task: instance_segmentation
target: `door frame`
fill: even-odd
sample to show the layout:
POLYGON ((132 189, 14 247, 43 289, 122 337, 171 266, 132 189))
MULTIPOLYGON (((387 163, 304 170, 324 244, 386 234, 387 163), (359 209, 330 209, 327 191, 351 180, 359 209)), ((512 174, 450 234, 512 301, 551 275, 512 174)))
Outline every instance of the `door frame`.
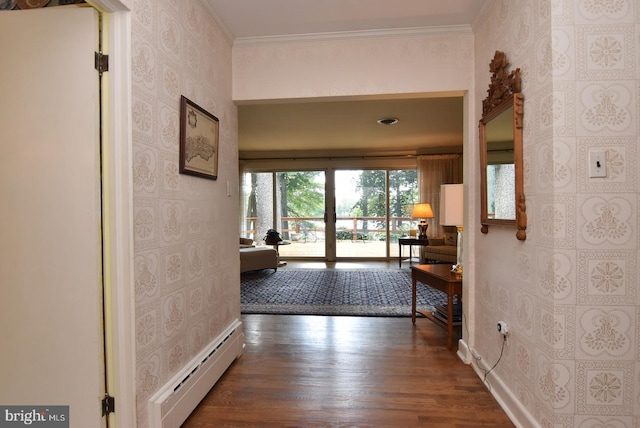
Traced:
POLYGON ((133 260, 132 189, 131 62, 131 9, 120 0, 87 0, 87 3, 103 13, 104 50, 109 56, 110 69, 105 75, 103 101, 105 109, 103 116, 103 184, 105 241, 104 246, 106 263, 104 267, 105 286, 105 332, 107 340, 106 358, 108 382, 111 395, 116 398, 117 412, 109 417, 110 426, 136 426, 135 339, 133 330, 135 305, 133 260))

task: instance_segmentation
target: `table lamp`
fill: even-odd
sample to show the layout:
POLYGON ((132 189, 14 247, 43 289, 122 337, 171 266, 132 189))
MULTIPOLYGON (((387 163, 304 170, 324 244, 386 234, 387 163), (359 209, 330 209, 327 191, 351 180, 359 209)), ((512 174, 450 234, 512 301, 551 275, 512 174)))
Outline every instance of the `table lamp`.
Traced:
POLYGON ((452 268, 452 272, 462 275, 463 269, 462 251, 463 229, 463 201, 463 184, 446 184, 441 186, 440 203, 440 224, 444 226, 456 226, 457 230, 457 263, 452 268))
POLYGON ((418 239, 427 239, 427 233, 428 225, 426 222, 426 218, 433 218, 434 216, 430 203, 420 203, 414 205, 412 216, 413 219, 420 219, 420 223, 418 224, 419 234, 418 239))

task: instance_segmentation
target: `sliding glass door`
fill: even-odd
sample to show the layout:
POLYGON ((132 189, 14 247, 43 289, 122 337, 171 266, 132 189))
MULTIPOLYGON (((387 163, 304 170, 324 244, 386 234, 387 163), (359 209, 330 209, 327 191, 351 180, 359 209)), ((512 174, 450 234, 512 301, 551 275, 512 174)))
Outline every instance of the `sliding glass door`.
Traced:
POLYGON ((253 239, 258 245, 264 245, 263 239, 268 229, 275 229, 280 232, 281 238, 289 243, 278 248, 281 257, 314 257, 325 258, 325 224, 324 220, 325 206, 325 171, 289 171, 287 172, 260 172, 244 174, 242 194, 243 208, 242 235, 253 239))
POLYGON ((398 237, 409 234, 411 223, 411 209, 418 199, 417 175, 415 170, 341 170, 335 171, 336 225, 336 258, 383 258, 398 256, 397 243, 398 237))
POLYGON ((285 258, 289 256, 296 257, 325 257, 325 224, 324 220, 325 206, 325 171, 295 171, 293 172, 276 172, 276 181, 279 192, 278 209, 279 216, 278 221, 280 231, 283 239, 292 244, 280 247, 280 255, 285 258))
POLYGON ((241 235, 252 238, 257 244, 264 245, 263 239, 268 229, 276 229, 289 244, 278 247, 281 258, 312 258, 332 260, 349 258, 356 259, 387 259, 399 256, 397 241, 398 237, 408 235, 412 225, 411 213, 413 205, 419 201, 416 169, 329 169, 325 171, 296 171, 252 172, 243 174, 241 235))

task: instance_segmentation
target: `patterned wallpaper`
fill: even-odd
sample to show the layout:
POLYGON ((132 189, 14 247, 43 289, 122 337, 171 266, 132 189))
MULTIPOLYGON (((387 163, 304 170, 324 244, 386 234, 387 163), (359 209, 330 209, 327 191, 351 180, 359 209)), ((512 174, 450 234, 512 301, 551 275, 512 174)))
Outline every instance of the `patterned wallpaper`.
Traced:
POLYGON ((134 0, 132 18, 132 65, 133 87, 132 107, 133 139, 134 232, 136 319, 135 329, 138 427, 148 426, 147 400, 232 322, 239 317, 239 259, 237 247, 237 190, 227 197, 227 184, 230 189, 238 189, 237 112, 231 97, 231 44, 200 3, 194 0, 134 0), (178 174, 180 95, 185 96, 220 119, 220 144, 218 181, 178 174))
MULTIPOLYGON (((495 323, 502 318, 512 327, 503 356, 493 372, 517 401, 542 427, 640 427, 640 294, 637 290, 638 262, 638 180, 637 157, 640 117, 640 4, 635 0, 497 0, 476 29, 476 103, 485 97, 489 78, 488 65, 496 49, 505 51, 513 67, 521 67, 525 102, 524 126, 525 188, 529 223, 526 242, 517 244, 513 231, 492 228, 486 236, 469 229, 483 254, 476 253, 477 276, 474 281, 476 312, 470 346, 489 366, 499 359, 502 340, 496 332, 495 323), (607 150, 607 178, 588 178, 589 152, 594 149, 607 150)), ((489 384, 498 385, 490 376, 489 384)))
MULTIPOLYGON (((529 223, 526 242, 516 241, 514 230, 495 227, 485 236, 479 232, 477 140, 465 145, 465 176, 471 204, 465 230, 469 261, 465 285, 470 300, 467 338, 474 353, 488 366, 499 359, 502 341, 495 329, 497 319, 509 322, 511 333, 502 357, 489 378, 491 388, 504 385, 510 401, 526 411, 542 427, 640 427, 640 299, 636 283, 638 268, 638 171, 636 167, 639 119, 640 8, 635 0, 497 0, 475 29, 475 40, 469 35, 440 35, 378 41, 366 40, 334 41, 234 47, 234 99, 258 99, 416 92, 470 89, 473 100, 468 125, 475 139, 481 101, 486 95, 489 62, 497 48, 506 52, 512 64, 522 69, 525 104, 524 126, 525 182, 529 223), (591 148, 606 149, 609 174, 605 179, 588 178, 587 159, 591 148)), ((198 1, 133 0, 133 78, 135 270, 138 407, 139 426, 146 426, 146 399, 239 313, 237 243, 236 228, 226 226, 237 217, 237 197, 226 198, 225 181, 237 190, 237 115, 231 99, 231 47, 198 1), (215 182, 177 174, 178 107, 181 93, 218 116, 221 123, 220 178, 215 182)))

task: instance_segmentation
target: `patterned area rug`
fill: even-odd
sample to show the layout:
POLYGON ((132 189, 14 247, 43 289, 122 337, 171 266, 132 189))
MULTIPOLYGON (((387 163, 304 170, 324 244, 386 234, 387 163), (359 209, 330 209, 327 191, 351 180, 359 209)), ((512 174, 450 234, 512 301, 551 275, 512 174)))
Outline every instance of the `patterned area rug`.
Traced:
MULTIPOLYGON (((291 314, 411 317, 411 271, 387 270, 346 270, 296 269, 283 268, 276 271, 270 270, 248 272, 241 274, 241 312, 247 314, 291 314)), ((447 303, 446 294, 419 283, 417 289, 417 305, 420 309, 431 310, 433 306, 447 303)))

